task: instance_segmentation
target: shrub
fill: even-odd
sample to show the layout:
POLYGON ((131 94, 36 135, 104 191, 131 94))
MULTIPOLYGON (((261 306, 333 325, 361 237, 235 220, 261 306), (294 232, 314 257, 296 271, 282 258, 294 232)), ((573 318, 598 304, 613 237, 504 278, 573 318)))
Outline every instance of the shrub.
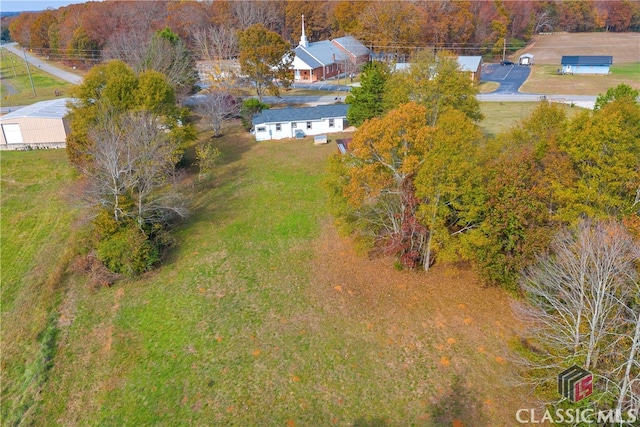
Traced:
POLYGON ((265 109, 269 109, 270 108, 269 104, 263 103, 259 99, 253 98, 249 98, 243 101, 242 106, 240 110, 241 118, 241 123, 247 130, 251 129, 252 125, 252 119, 253 115, 261 112, 265 109))
POLYGON ((98 259, 112 272, 123 274, 130 277, 138 275, 153 268, 153 267, 160 259, 160 254, 156 245, 150 240, 146 234, 134 226, 123 227, 123 228, 117 232, 99 241, 97 248, 98 259))

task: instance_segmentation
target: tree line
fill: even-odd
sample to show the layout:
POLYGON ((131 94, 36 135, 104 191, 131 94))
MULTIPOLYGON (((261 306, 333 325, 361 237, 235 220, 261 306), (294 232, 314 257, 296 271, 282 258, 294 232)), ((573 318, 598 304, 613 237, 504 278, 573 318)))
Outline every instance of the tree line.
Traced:
POLYGON ((600 409, 639 410, 640 350, 640 117, 639 91, 622 84, 598 96, 593 111, 585 110, 568 117, 567 106, 541 101, 531 115, 510 129, 490 139, 483 136, 477 124, 482 118, 472 82, 456 69, 455 57, 424 51, 415 57, 408 71, 392 71, 384 63, 370 63, 364 68, 360 88, 355 88, 347 99, 350 120, 358 125, 346 155, 337 154, 331 158, 326 184, 333 213, 341 227, 369 245, 372 251, 394 255, 397 267, 429 270, 435 262, 471 261, 486 284, 501 286, 518 295, 518 313, 529 327, 522 351, 526 379, 545 394, 545 399, 558 402, 554 378, 564 369, 577 364, 594 373, 596 391, 590 402, 600 409))
POLYGON ((205 58, 213 54, 229 58, 238 55, 235 33, 257 24, 277 33, 292 45, 298 42, 301 30, 300 17, 304 13, 308 39, 314 41, 338 37, 347 34, 355 36, 376 52, 410 54, 426 46, 445 49, 461 54, 496 54, 502 51, 504 45, 513 50, 521 48, 532 35, 541 32, 640 31, 640 4, 629 0, 601 1, 574 0, 518 1, 413 1, 409 2, 357 1, 322 2, 289 0, 263 1, 246 1, 215 0, 197 2, 165 1, 126 2, 120 1, 88 2, 40 12, 24 12, 10 19, 10 37, 25 47, 56 58, 93 63, 102 58, 102 52, 110 46, 124 55, 129 48, 121 42, 124 36, 142 32, 146 36, 165 27, 177 34, 198 57, 205 58))

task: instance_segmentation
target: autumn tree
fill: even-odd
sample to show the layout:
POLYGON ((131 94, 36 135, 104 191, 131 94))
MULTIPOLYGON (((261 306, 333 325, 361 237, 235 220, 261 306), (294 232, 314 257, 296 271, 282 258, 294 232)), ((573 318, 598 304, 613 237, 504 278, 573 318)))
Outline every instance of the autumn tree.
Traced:
POLYGON ((133 276, 149 269, 159 260, 161 249, 168 243, 166 229, 175 219, 186 215, 186 204, 174 187, 176 165, 181 158, 184 145, 194 134, 184 119, 184 111, 177 107, 174 89, 163 74, 149 70, 137 74, 123 62, 114 60, 93 68, 74 92, 74 100, 69 104, 70 112, 71 132, 67 140, 67 152, 71 163, 78 168, 87 184, 83 196, 90 206, 89 214, 93 217, 94 245, 99 259, 112 271, 133 276))
POLYGON ((609 88, 605 94, 600 94, 596 99, 594 107, 594 111, 598 111, 610 102, 626 99, 629 101, 634 102, 640 97, 640 91, 632 88, 633 87, 623 83, 613 88, 609 88))
POLYGON ((121 60, 131 66, 136 74, 149 69, 164 74, 175 89, 179 97, 183 97, 192 93, 198 78, 195 68, 195 61, 187 47, 177 34, 166 28, 149 36, 146 32, 136 31, 127 34, 121 33, 111 38, 104 53, 105 58, 121 60))
POLYGON ((374 50, 404 55, 410 54, 416 46, 421 24, 419 11, 413 2, 402 2, 372 1, 363 4, 358 19, 359 24, 354 35, 360 39, 368 46, 372 46, 374 50))
POLYGON ((527 374, 541 385, 545 384, 559 372, 576 364, 594 373, 594 393, 590 402, 598 407, 612 408, 611 401, 619 410, 637 408, 638 398, 632 390, 640 373, 639 354, 640 344, 638 308, 638 262, 640 258, 639 246, 619 223, 612 221, 596 222, 582 221, 576 226, 563 231, 554 238, 549 253, 525 271, 520 284, 525 300, 516 306, 516 311, 528 326, 528 337, 536 351, 526 363, 527 374))
POLYGON ((67 153, 72 164, 82 166, 91 161, 90 149, 92 144, 89 132, 96 124, 105 107, 118 113, 136 110, 148 110, 162 119, 172 135, 177 139, 189 138, 191 128, 187 125, 181 126, 180 123, 187 123, 184 116, 186 112, 176 106, 175 91, 162 74, 152 71, 146 71, 138 75, 123 62, 114 60, 91 69, 84 79, 82 84, 74 90, 74 100, 70 105, 69 115, 71 131, 67 139, 67 153))
POLYGON ((286 2, 285 13, 286 28, 290 31, 289 38, 295 42, 299 40, 301 35, 301 15, 304 15, 306 33, 310 42, 312 42, 331 38, 333 20, 329 17, 331 2, 306 1, 289 0, 286 2))
POLYGON ((218 90, 213 90, 205 93, 198 100, 196 109, 208 123, 212 131, 214 137, 220 136, 223 123, 235 117, 239 114, 239 102, 232 95, 227 92, 218 90))
POLYGON ((31 25, 30 30, 31 37, 30 38, 30 47, 37 50, 46 51, 51 47, 51 43, 49 35, 49 29, 57 23, 56 17, 52 11, 46 11, 38 14, 37 16, 31 25))
POLYGON ((415 180, 416 196, 419 200, 418 217, 428 233, 422 258, 423 269, 427 270, 434 261, 438 252, 449 253, 449 259, 458 259, 459 254, 456 250, 455 239, 461 237, 467 232, 479 226, 482 217, 478 202, 481 194, 478 190, 481 186, 477 152, 482 136, 481 131, 463 112, 456 110, 449 110, 439 117, 434 130, 428 136, 423 157, 415 180))
POLYGON ((204 77, 213 89, 219 90, 230 91, 235 90, 239 79, 239 70, 235 59, 239 53, 237 32, 227 25, 213 26, 194 32, 192 42, 199 57, 206 60, 211 65, 211 69, 207 70, 204 77))
POLYGON ((368 2, 356 0, 344 0, 342 1, 336 2, 333 11, 333 17, 338 27, 338 30, 346 34, 356 34, 359 23, 359 18, 360 12, 363 8, 368 6, 368 2))
POLYGON ((284 15, 284 2, 276 1, 269 1, 260 0, 256 1, 247 1, 231 2, 231 13, 235 23, 235 27, 241 31, 245 31, 251 27, 256 25, 260 25, 268 29, 275 31, 281 26, 284 15))
POLYGON ((487 283, 500 285, 514 291, 522 269, 536 261, 536 257, 548 246, 551 227, 549 215, 545 201, 548 192, 544 185, 543 176, 532 149, 525 149, 506 152, 487 167, 484 189, 483 220, 473 236, 472 244, 475 259, 479 266, 482 277, 487 283))
POLYGON ((384 111, 383 96, 385 89, 385 85, 390 75, 389 68, 387 64, 375 61, 366 64, 363 68, 360 87, 353 87, 345 101, 349 106, 347 114, 347 118, 350 124, 356 126, 360 126, 364 121, 381 115, 384 111))
POLYGON ((176 165, 179 159, 179 142, 164 131, 161 119, 147 110, 120 113, 105 106, 89 135, 93 143, 89 149, 92 161, 81 169, 88 184, 84 195, 96 217, 94 223, 97 240, 96 248, 98 257, 111 271, 128 275, 136 275, 152 268, 159 259, 159 252, 164 242, 163 230, 174 218, 187 216, 186 201, 175 188, 173 179, 176 165))
POLYGON ((436 123, 439 115, 450 109, 455 109, 464 112, 470 119, 477 121, 483 118, 476 96, 478 90, 468 76, 460 71, 456 59, 444 53, 435 55, 431 52, 421 51, 414 57, 408 70, 393 73, 387 82, 384 101, 388 109, 411 100, 427 107, 427 123, 432 126, 436 123))
MULTIPOLYGON (((561 193, 562 200, 561 215, 566 221, 573 221, 582 215, 595 219, 610 216, 620 217, 637 210, 640 191, 640 146, 638 142, 640 138, 640 104, 624 90, 620 90, 620 98, 616 99, 615 90, 611 94, 612 98, 596 111, 582 113, 573 119, 559 146, 569 157, 576 175, 576 181, 561 193)), ((610 98, 605 93, 604 97, 598 98, 601 104, 610 98)))
POLYGON ((418 201, 415 194, 414 179, 423 159, 428 135, 432 130, 425 124, 425 107, 414 103, 403 105, 380 118, 373 118, 365 123, 355 134, 350 145, 350 154, 345 158, 343 195, 354 210, 353 217, 359 224, 363 233, 370 236, 383 246, 386 251, 397 256, 403 265, 413 267, 420 265, 424 252, 427 235, 425 227, 420 224, 417 217, 418 201))
POLYGON ((277 96, 279 92, 278 80, 287 84, 291 80, 290 67, 293 60, 290 46, 281 36, 259 24, 256 24, 239 33, 239 47, 240 53, 239 58, 241 71, 253 84, 260 101, 267 90, 277 96))
POLYGON ((78 27, 73 33, 71 40, 69 42, 67 49, 67 53, 73 58, 81 61, 84 63, 88 63, 93 64, 99 58, 100 54, 99 47, 96 42, 89 37, 83 27, 78 27))

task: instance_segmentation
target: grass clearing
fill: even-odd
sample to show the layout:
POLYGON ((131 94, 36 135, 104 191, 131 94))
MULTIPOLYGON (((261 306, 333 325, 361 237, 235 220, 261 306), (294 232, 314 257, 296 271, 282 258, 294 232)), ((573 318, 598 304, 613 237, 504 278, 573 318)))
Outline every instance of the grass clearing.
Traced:
POLYGON ((524 93, 535 93, 553 95, 598 95, 604 93, 609 89, 623 83, 627 84, 636 89, 640 89, 640 63, 613 65, 610 75, 561 75, 557 73, 559 65, 535 65, 531 67, 531 74, 527 80, 519 90, 524 93))
MULTIPOLYGON (((216 145, 223 153, 220 166, 211 178, 189 184, 194 195, 192 216, 176 229, 177 245, 163 266, 135 281, 125 281, 97 292, 82 284, 82 279, 68 273, 66 286, 50 299, 58 315, 55 356, 35 406, 26 414, 33 425, 297 425, 450 425, 457 420, 469 425, 512 426, 514 409, 525 402, 518 387, 497 379, 514 377, 506 343, 517 326, 508 309, 508 296, 496 289, 481 289, 472 272, 450 266, 435 269, 432 276, 395 270, 388 259, 371 260, 354 252, 350 241, 340 238, 331 224, 321 183, 327 156, 337 152, 336 145, 313 146, 311 139, 257 142, 236 124, 225 128, 223 137, 201 141, 216 145)), ((7 163, 3 154, 3 175, 26 184, 3 189, 3 218, 19 216, 20 210, 4 203, 19 196, 30 185, 49 186, 44 194, 55 196, 73 179, 62 151, 36 152, 50 168, 32 176, 28 167, 30 153, 11 153, 15 162, 7 163), (60 189, 49 183, 48 174, 60 174, 60 189)), ((21 280, 20 293, 29 289, 30 270, 47 261, 31 253, 32 265, 14 273, 21 280)), ((30 302, 14 297, 13 310, 23 309, 23 324, 31 317, 30 302)), ((46 342, 35 337, 24 334, 23 342, 46 342)), ((49 212, 48 203, 40 203, 40 211, 49 212)), ((70 236, 63 227, 59 240, 70 236)), ((61 251, 48 251, 51 258, 61 251)), ((48 324, 45 315, 41 330, 48 324)))
POLYGON ((30 64, 28 72, 24 59, 9 52, 5 49, 0 49, 1 59, 0 64, 0 71, 2 79, 2 83, 0 86, 0 97, 2 100, 2 105, 6 107, 27 105, 37 102, 56 98, 56 91, 62 96, 68 96, 69 91, 74 85, 57 78, 49 74, 30 64), (36 95, 34 96, 29 75, 29 71, 35 88, 36 95))
MULTIPOLYGON (((485 135, 489 137, 494 137, 499 133, 504 131, 516 125, 531 114, 539 104, 538 102, 480 102, 480 108, 485 118, 479 125, 485 135)), ((565 112, 570 117, 583 110, 578 107, 572 107, 568 105, 564 105, 565 112)))
POLYGON ((46 380, 56 346, 57 326, 56 312, 67 266, 73 254, 72 225, 75 214, 64 194, 74 174, 67 164, 64 149, 26 152, 3 152, 0 158, 2 214, 0 220, 1 271, 0 276, 2 303, 0 312, 2 325, 2 402, 0 409, 2 418, 12 424, 19 422, 23 415, 31 410, 46 380))

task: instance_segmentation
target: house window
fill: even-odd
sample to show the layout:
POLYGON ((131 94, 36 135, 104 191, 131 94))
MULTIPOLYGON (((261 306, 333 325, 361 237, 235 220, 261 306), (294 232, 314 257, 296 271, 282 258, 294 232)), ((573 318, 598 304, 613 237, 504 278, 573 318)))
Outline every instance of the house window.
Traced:
POLYGON ((276 131, 281 131, 281 124, 279 123, 278 122, 275 126, 276 131))
POLYGON ((266 127, 257 127, 257 132, 262 132, 266 131, 266 127))
POLYGON ((329 119, 329 128, 331 128, 335 127, 334 119, 329 119))
POLYGON ((292 122, 291 125, 291 126, 293 129, 297 128, 297 124, 296 122, 292 122))
POLYGON ((312 122, 307 122, 306 125, 306 129, 308 130, 312 129, 312 122))

